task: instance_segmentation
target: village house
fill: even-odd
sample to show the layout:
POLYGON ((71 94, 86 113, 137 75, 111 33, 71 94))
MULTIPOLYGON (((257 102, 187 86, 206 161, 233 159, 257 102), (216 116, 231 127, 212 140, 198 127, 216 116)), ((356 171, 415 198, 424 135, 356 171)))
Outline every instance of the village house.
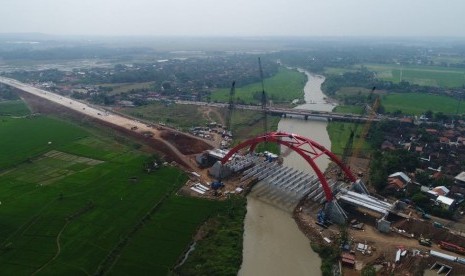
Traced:
POLYGON ((465 171, 463 171, 460 173, 456 176, 455 175, 454 181, 455 179, 455 184, 456 184, 462 187, 465 187, 465 171))
POLYGON ((397 191, 399 191, 404 190, 407 186, 408 184, 412 182, 410 177, 408 177, 405 173, 401 172, 397 172, 388 176, 388 186, 385 188, 397 191))
POLYGON ((454 204, 455 200, 451 198, 445 196, 441 196, 441 195, 437 197, 436 202, 436 203, 444 209, 448 210, 452 210, 454 208, 454 204))

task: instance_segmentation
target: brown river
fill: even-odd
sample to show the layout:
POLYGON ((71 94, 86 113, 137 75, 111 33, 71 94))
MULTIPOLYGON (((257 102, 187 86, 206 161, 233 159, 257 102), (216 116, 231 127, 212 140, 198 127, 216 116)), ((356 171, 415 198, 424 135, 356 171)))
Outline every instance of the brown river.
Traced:
MULTIPOLYGON (((247 213, 244 224, 245 224, 243 251, 243 263, 238 274, 242 276, 279 275, 291 276, 296 275, 321 275, 320 269, 321 261, 317 253, 312 251, 309 241, 298 228, 290 213, 259 200, 252 196, 248 196, 247 213)), ((300 118, 291 118, 281 118, 278 128, 279 130, 298 134, 309 138, 330 149, 331 145, 326 129, 327 122, 311 120, 306 121, 300 118)), ((305 71, 308 79, 304 89, 306 104, 297 107, 302 108, 321 111, 330 111, 335 107, 325 102, 321 87, 325 77, 312 75, 305 71)), ((285 152, 284 164, 302 171, 314 173, 312 169, 298 154, 285 152)), ((321 170, 325 169, 330 161, 322 156, 315 160, 321 170)))

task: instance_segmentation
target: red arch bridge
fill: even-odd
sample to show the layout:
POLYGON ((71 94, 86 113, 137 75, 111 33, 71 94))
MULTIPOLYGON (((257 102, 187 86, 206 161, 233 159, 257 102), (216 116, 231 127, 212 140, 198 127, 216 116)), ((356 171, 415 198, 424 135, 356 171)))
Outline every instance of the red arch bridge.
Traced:
POLYGON ((242 149, 249 149, 249 152, 253 152, 258 144, 267 142, 276 143, 284 146, 292 150, 301 156, 313 170, 322 188, 327 203, 326 208, 329 216, 338 221, 344 223, 347 217, 342 209, 337 202, 338 201, 373 210, 381 214, 387 214, 392 209, 392 205, 377 199, 368 195, 368 192, 362 182, 355 177, 349 169, 337 156, 320 144, 308 138, 295 134, 284 132, 270 132, 245 141, 239 144, 229 151, 221 160, 221 170, 230 163, 234 154, 238 153, 242 149), (315 162, 316 158, 323 157, 327 157, 333 162, 339 166, 351 184, 341 192, 335 196, 325 176, 315 162))
POLYGON ((327 156, 341 168, 345 175, 351 182, 355 182, 356 179, 352 173, 341 161, 335 154, 316 142, 308 138, 295 134, 283 132, 271 132, 248 140, 237 145, 227 153, 221 161, 222 164, 227 163, 230 158, 241 149, 249 147, 249 151, 253 153, 258 143, 271 142, 283 145, 294 151, 306 160, 317 176, 323 188, 327 202, 333 200, 333 193, 324 175, 315 162, 315 159, 321 156, 327 156))

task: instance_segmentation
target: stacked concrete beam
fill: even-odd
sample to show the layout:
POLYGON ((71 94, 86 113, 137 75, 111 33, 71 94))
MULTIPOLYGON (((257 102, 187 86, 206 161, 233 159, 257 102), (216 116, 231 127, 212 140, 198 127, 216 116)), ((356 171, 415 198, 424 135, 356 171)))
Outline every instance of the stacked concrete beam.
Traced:
POLYGON ((228 162, 225 166, 228 166, 233 173, 236 173, 241 171, 253 165, 258 162, 259 159, 260 158, 254 155, 248 154, 248 155, 237 157, 228 162))
POLYGON ((243 175, 246 175, 254 171, 256 171, 260 169, 260 167, 264 165, 265 161, 264 159, 258 159, 254 166, 247 169, 243 172, 243 175))
POLYGON ((366 194, 362 194, 351 191, 345 189, 341 189, 341 192, 337 195, 338 199, 344 202, 357 206, 360 206, 372 210, 381 214, 387 214, 393 207, 393 205, 389 203, 366 194))

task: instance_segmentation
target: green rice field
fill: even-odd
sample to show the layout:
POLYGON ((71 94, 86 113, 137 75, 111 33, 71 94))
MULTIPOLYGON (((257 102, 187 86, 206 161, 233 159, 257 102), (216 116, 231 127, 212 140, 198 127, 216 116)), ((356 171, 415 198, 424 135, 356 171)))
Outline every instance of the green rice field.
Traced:
POLYGON ((404 66, 392 64, 364 64, 368 69, 377 73, 378 78, 396 83, 400 82, 401 80, 410 82, 415 84, 427 86, 434 86, 451 88, 456 87, 462 87, 465 83, 465 69, 463 68, 444 67, 434 66, 423 66, 419 65, 415 66, 414 65, 404 66))
POLYGON ((26 118, 0 117, 0 259, 1 275, 94 275, 103 272, 115 275, 167 275, 188 246, 197 228, 207 219, 220 210, 227 203, 178 196, 175 192, 187 180, 187 176, 175 167, 163 167, 149 174, 143 169, 143 165, 152 157, 95 129, 88 129, 72 123, 49 117, 41 116, 26 118))
POLYGON ((106 94, 111 95, 116 95, 118 94, 130 92, 131 90, 144 89, 151 89, 153 86, 154 82, 145 82, 141 83, 125 83, 105 84, 100 84, 97 86, 108 87, 109 87, 113 89, 112 91, 106 93, 106 94))
MULTIPOLYGON (((295 99, 303 99, 304 94, 303 89, 307 80, 306 75, 297 71, 281 67, 276 75, 270 78, 264 79, 264 84, 268 99, 269 99, 276 103, 289 103, 295 99)), ((258 104, 261 102, 261 82, 256 83, 240 87, 236 87, 235 96, 236 101, 240 102, 258 104)), ((217 91, 214 91, 211 95, 211 100, 219 102, 228 102, 230 89, 221 89, 217 91)))
POLYGON ((30 112, 26 105, 20 100, 16 100, 12 101, 0 101, 0 116, 24 116, 30 114, 30 112))
POLYGON ((333 121, 328 124, 327 129, 331 142, 331 151, 336 154, 340 156, 343 154, 344 150, 347 146, 351 132, 355 131, 354 139, 352 145, 353 150, 360 146, 359 151, 362 152, 368 152, 370 149, 370 145, 364 141, 362 141, 360 136, 364 128, 364 124, 360 124, 357 128, 356 123, 341 122, 337 122, 333 121))
MULTIPOLYGON (((384 95, 381 98, 381 103, 384 107, 386 112, 394 112, 400 109, 403 113, 410 114, 414 114, 418 115, 430 110, 434 112, 441 112, 445 114, 455 114, 458 106, 458 100, 445 96, 417 93, 392 93, 394 94, 384 95)), ((459 107, 459 114, 465 113, 465 104, 462 102, 459 107)))
MULTIPOLYGON (((137 107, 123 108, 122 112, 139 118, 156 122, 162 122, 168 125, 177 127, 183 129, 187 129, 194 126, 204 125, 207 123, 211 122, 206 115, 201 112, 199 106, 191 105, 165 104, 161 102, 154 102, 147 105, 137 107)), ((219 121, 218 117, 211 119, 219 121)), ((214 116, 214 114, 208 114, 210 115, 214 116)))
MULTIPOLYGON (((420 115, 429 110, 436 112, 441 112, 445 114, 454 115, 458 110, 458 114, 465 114, 465 103, 461 102, 460 105, 458 100, 447 96, 419 93, 392 93, 390 94, 384 94, 380 96, 381 104, 384 108, 386 112, 393 112, 400 111, 405 114, 412 115, 420 115)), ((359 114, 363 114, 363 109, 361 106, 347 105, 339 105, 334 110, 334 112, 359 114)))
POLYGON ((342 113, 359 114, 363 114, 364 110, 365 109, 361 106, 347 105, 338 105, 340 106, 336 106, 333 110, 333 112, 342 113))

